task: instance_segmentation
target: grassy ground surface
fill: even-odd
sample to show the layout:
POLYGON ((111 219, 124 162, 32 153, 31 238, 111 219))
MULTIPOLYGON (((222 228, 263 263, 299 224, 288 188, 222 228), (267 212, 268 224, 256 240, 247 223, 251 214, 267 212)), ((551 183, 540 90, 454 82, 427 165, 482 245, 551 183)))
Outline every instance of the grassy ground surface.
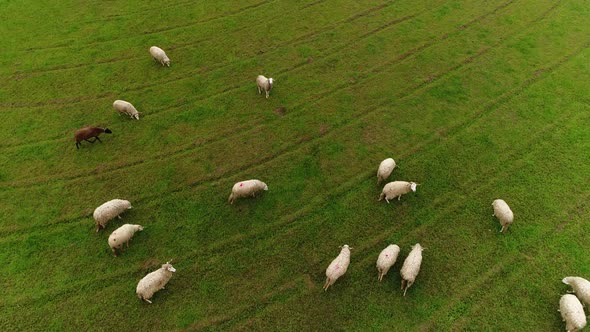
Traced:
POLYGON ((19 0, 0 2, 0 34, 3 44, 0 60, 0 264, 0 328, 4 330, 255 330, 556 331, 563 329, 557 302, 567 288, 559 281, 568 274, 590 278, 590 191, 590 8, 586 1, 512 0, 413 1, 323 0, 282 1, 262 0, 220 1, 58 1, 19 0), (101 234, 94 233, 92 210, 113 197, 131 200, 135 209, 123 214, 123 222, 144 225, 121 257, 112 257, 106 239, 122 222, 113 220, 101 234), (419 181, 418 191, 390 204, 378 201, 375 172, 380 161, 392 156, 399 165, 390 179, 419 181), (177 272, 166 288, 155 295, 151 306, 139 301, 134 293, 137 281, 172 257, 177 272), (401 296, 399 270, 413 243, 426 247, 420 276, 405 298, 401 296), (354 247, 348 273, 326 293, 322 291, 325 269, 344 243, 354 247), (263 196, 227 204, 232 183, 258 177, 270 186, 263 196), (102 136, 103 142, 75 149, 73 131, 85 125, 108 126, 114 134, 102 136), (403 248, 397 263, 381 284, 377 280, 376 257, 391 242, 403 248), (498 197, 507 200, 515 214, 515 224, 503 236, 489 204, 498 197), (143 114, 138 122, 117 115, 111 105, 116 98, 131 101, 143 114), (269 100, 257 94, 254 81, 259 73, 277 79, 269 100), (164 48, 172 60, 171 69, 154 64, 147 51, 152 44, 164 48))

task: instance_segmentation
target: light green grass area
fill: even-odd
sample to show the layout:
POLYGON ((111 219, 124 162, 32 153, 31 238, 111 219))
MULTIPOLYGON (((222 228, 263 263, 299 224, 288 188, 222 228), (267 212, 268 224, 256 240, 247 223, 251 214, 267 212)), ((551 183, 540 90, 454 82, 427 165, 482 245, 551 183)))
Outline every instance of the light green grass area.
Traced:
POLYGON ((568 289, 560 280, 568 275, 590 277, 590 7, 585 0, 426 0, 422 1, 314 0, 290 1, 256 0, 228 1, 64 1, 0 0, 0 35, 3 45, 0 61, 0 242, 0 330, 43 331, 249 330, 564 331, 558 308, 559 297, 568 289), (389 179, 421 182, 418 190, 388 204, 376 201, 382 188, 376 185, 376 170, 381 160, 392 156, 399 165, 389 179), (155 294, 151 306, 135 296, 136 282, 171 258, 177 271, 165 289, 155 294), (113 198, 130 199, 134 208, 96 234, 91 213, 97 206, 113 198), (419 277, 403 298, 398 269, 416 241, 426 247, 419 277), (322 291, 326 268, 344 243, 354 247, 348 272, 327 292, 322 291), (145 226, 118 258, 111 255, 107 236, 124 222, 145 226), (269 191, 256 198, 226 203, 233 183, 253 177, 268 183, 269 191), (403 248, 397 262, 380 284, 375 264, 379 252, 392 242, 403 248), (74 131, 86 125, 108 126, 114 133, 75 149, 74 131), (515 222, 505 235, 492 214, 491 201, 504 198, 515 213, 515 222), (143 112, 139 122, 117 114, 111 106, 115 99, 127 100, 143 112), (255 79, 261 73, 276 80, 269 100, 257 94, 255 79), (154 63, 147 50, 154 44, 164 49, 173 62, 169 69, 154 63))

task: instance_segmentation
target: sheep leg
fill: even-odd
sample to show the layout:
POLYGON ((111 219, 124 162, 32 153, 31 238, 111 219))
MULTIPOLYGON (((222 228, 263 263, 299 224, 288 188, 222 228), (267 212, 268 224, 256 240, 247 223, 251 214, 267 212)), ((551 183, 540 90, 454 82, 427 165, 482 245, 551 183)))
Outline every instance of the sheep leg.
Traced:
POLYGON ((406 281, 405 279, 402 279, 401 284, 401 289, 405 289, 404 288, 406 281))
POLYGON ((152 302, 148 299, 143 299, 150 304, 152 304, 152 302))
POLYGON ((98 136, 96 138, 95 136, 95 141, 98 140, 101 144, 102 142, 98 136))
POLYGON ((118 219, 122 219, 123 218, 119 216, 121 215, 117 215, 118 219))
POLYGON ((76 142, 76 148, 79 149, 79 146, 82 144, 80 142, 76 142))
POLYGON ((401 195, 398 196, 398 201, 402 200, 401 199, 401 195))
POLYGON ((262 92, 260 86, 258 86, 258 93, 261 94, 262 92))
POLYGON ((269 96, 269 91, 266 91, 266 97, 268 100, 269 96))
POLYGON ((391 202, 389 201, 387 196, 385 196, 385 199, 388 204, 391 202))
POLYGON ((90 139, 86 139, 84 140, 90 143, 94 143, 96 140, 96 139, 93 141, 88 140, 90 139))

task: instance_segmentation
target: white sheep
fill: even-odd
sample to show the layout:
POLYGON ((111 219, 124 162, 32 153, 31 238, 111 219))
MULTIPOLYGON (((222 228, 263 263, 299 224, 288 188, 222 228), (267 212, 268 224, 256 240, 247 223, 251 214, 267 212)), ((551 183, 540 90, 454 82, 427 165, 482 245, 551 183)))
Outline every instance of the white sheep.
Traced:
POLYGON ((395 182, 390 182, 385 185, 380 195, 379 200, 380 202, 384 197, 388 204, 388 202, 396 197, 400 200, 402 195, 411 192, 409 191, 416 192, 416 188, 419 184, 413 182, 399 181, 393 181, 395 182))
POLYGON ((350 251, 352 248, 347 245, 341 247, 340 254, 332 261, 326 270, 326 281, 323 287, 324 291, 325 291, 339 278, 345 274, 349 265, 350 261, 350 251))
POLYGON ((168 261, 165 265, 164 263, 161 268, 148 274, 143 278, 139 282, 136 289, 136 293, 139 298, 151 304, 150 298, 158 291, 165 288, 164 287, 172 277, 172 273, 176 272, 176 270, 168 261))
POLYGON ((587 280, 581 277, 565 277, 562 281, 563 283, 571 286, 574 292, 577 296, 586 306, 590 306, 590 281, 587 280))
POLYGON ((407 289, 414 283, 416 278, 419 273, 421 265, 422 259, 422 251, 424 250, 419 243, 418 243, 413 246, 411 251, 408 256, 405 260, 401 269, 400 272, 402 279, 401 283, 401 287, 404 291, 404 296, 405 296, 407 289))
POLYGON ((583 307, 581 303, 575 295, 570 294, 566 294, 561 297, 560 302, 560 307, 559 311, 561 312, 562 320, 566 322, 566 330, 569 332, 573 332, 581 330, 585 327, 587 322, 583 307))
POLYGON ((378 280, 381 281, 383 277, 387 274, 389 270, 395 263, 399 254, 400 250, 399 246, 395 245, 396 244, 392 244, 382 250, 378 257, 376 264, 379 273, 378 280))
POLYGON ((270 91, 273 87, 273 78, 268 78, 268 79, 264 76, 263 75, 259 75, 256 80, 259 94, 261 94, 263 90, 266 94, 266 98, 269 98, 269 95, 270 91))
POLYGON ((231 205, 238 198, 250 196, 255 197, 256 193, 263 190, 266 191, 268 190, 268 186, 263 182, 257 179, 248 180, 239 182, 235 184, 232 188, 232 192, 227 200, 231 205))
POLYGON ((108 239, 108 243, 112 250, 114 255, 117 256, 117 250, 122 248, 123 244, 127 244, 127 247, 129 247, 129 242, 136 232, 144 230, 141 225, 133 224, 125 224, 120 227, 111 233, 108 239))
POLYGON ((105 228, 107 223, 112 219, 116 217, 121 219, 120 214, 127 210, 132 208, 130 201, 119 199, 113 199, 103 204, 96 208, 93 214, 93 218, 95 219, 96 229, 96 233, 101 229, 105 228))
POLYGON ((383 160, 380 164, 377 173, 377 184, 379 184, 390 176, 396 166, 394 159, 390 158, 383 160))
POLYGON ((500 232, 506 231, 513 222, 514 217, 513 213, 508 205, 504 200, 500 199, 495 199, 492 204, 494 212, 492 216, 496 216, 499 220, 502 226, 500 232))
POLYGON ((117 100, 113 102, 113 106, 115 110, 119 112, 119 115, 123 113, 129 115, 132 119, 136 119, 139 120, 139 116, 140 112, 138 112, 136 108, 130 103, 126 101, 121 100, 117 100))
POLYGON ((155 46, 151 46, 153 47, 150 47, 149 51, 154 61, 159 62, 164 66, 165 65, 169 67, 170 67, 170 60, 166 54, 161 48, 155 46))

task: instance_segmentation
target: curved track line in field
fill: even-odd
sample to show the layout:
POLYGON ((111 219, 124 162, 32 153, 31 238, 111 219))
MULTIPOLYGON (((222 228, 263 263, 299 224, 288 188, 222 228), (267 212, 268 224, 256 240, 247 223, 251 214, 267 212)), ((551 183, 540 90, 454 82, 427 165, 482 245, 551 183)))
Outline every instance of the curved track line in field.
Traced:
MULTIPOLYGON (((188 72, 183 73, 179 76, 149 84, 139 85, 121 91, 120 93, 140 91, 152 87, 165 85, 193 78, 195 74, 202 74, 226 68, 240 61, 236 60, 217 65, 209 66, 205 71, 201 68, 188 72)), ((98 94, 95 99, 90 96, 79 96, 71 98, 64 98, 51 100, 43 102, 38 102, 31 104, 18 104, 12 103, 8 105, 1 105, 4 109, 13 110, 21 108, 34 108, 52 105, 56 105, 77 103, 92 100, 96 100, 108 97, 103 94, 98 94)), ((387 7, 382 5, 356 14, 341 21, 335 24, 325 27, 318 31, 294 38, 293 42, 305 36, 304 41, 331 30, 340 25, 352 22, 369 14, 387 7)), ((239 84, 234 84, 233 86, 215 94, 194 101, 212 98, 238 89, 244 86, 245 81, 239 84)), ((291 45, 292 41, 286 41, 277 45, 276 48, 287 45, 291 45)), ((287 72, 301 67, 297 65, 295 67, 289 68, 282 72, 287 72)), ((332 54, 328 54, 322 54, 322 59, 332 54)), ((262 54, 254 53, 252 57, 260 56, 262 54)), ((307 65, 307 62, 302 63, 307 65)), ((349 45, 353 43, 346 43, 349 45)))
MULTIPOLYGON (((469 282, 458 294, 458 296, 453 297, 446 305, 435 312, 427 322, 423 323, 419 330, 423 331, 432 329, 434 324, 451 310, 467 296, 483 285, 486 280, 481 280, 484 282, 469 282)), ((549 228, 543 232, 536 238, 525 244, 527 248, 540 246, 539 245, 556 230, 549 228)), ((568 209, 568 213, 578 208, 579 206, 584 204, 582 199, 581 202, 568 209)), ((501 260, 499 264, 505 261, 510 261, 515 259, 515 257, 509 257, 501 260)), ((586 199, 590 199, 590 195, 586 199)))
MULTIPOLYGON (((238 15, 249 10, 253 9, 275 2, 275 0, 263 0, 263 1, 240 8, 236 10, 227 12, 214 17, 204 19, 165 28, 161 28, 143 32, 139 35, 135 35, 131 37, 117 38, 104 41, 97 41, 89 43, 74 45, 77 47, 86 47, 125 40, 134 38, 137 36, 142 36, 160 33, 197 25, 225 18, 225 17, 238 15)), ((22 52, 39 51, 63 48, 71 48, 72 44, 69 42, 66 44, 52 45, 36 47, 32 47, 19 50, 22 52)))
MULTIPOLYGON (((510 90, 483 106, 479 111, 474 113, 463 121, 450 126, 448 133, 445 139, 453 137, 483 117, 488 115, 494 110, 537 82, 547 77, 553 71, 571 59, 575 54, 579 54, 582 50, 588 47, 588 45, 582 47, 557 61, 556 63, 548 67, 544 70, 538 70, 539 75, 535 74, 518 86, 510 90)), ((222 174, 217 176, 212 176, 200 179, 174 189, 161 193, 140 197, 133 199, 134 202, 149 201, 163 194, 168 194, 177 192, 201 185, 205 183, 218 182, 226 179, 226 174, 222 174)), ((305 145, 297 143, 294 148, 290 146, 285 149, 282 149, 273 155, 260 160, 253 164, 243 166, 231 172, 234 174, 239 174, 248 170, 261 167, 275 159, 286 156, 290 153, 295 153, 299 150, 305 148, 308 144, 305 145)), ((77 220, 81 222, 90 217, 90 213, 76 217, 61 218, 54 222, 42 225, 36 225, 14 229, 0 229, 0 234, 5 233, 13 234, 20 232, 60 225, 67 225, 77 220)), ((409 153, 414 154, 439 141, 439 137, 435 137, 409 150, 409 153)), ((366 114, 336 129, 339 130, 351 127, 360 120, 368 116, 368 114, 366 114)), ((323 134, 312 140, 311 138, 299 140, 299 142, 307 142, 319 139, 329 134, 335 134, 336 130, 332 130, 323 134)), ((308 208, 306 207, 292 214, 295 219, 308 212, 308 208)), ((371 176, 372 172, 355 178, 360 180, 354 181, 355 184, 362 181, 371 176)), ((279 225, 281 226, 291 223, 288 221, 279 225)))
MULTIPOLYGON (((274 233, 277 226, 284 231, 285 224, 283 220, 279 225, 270 225, 247 235, 239 234, 238 236, 211 244, 207 250, 212 257, 216 252, 222 250, 227 254, 227 250, 231 243, 237 243, 238 241, 258 236, 262 233, 274 233)), ((423 224, 418 227, 414 227, 409 231, 405 232, 405 237, 397 242, 408 242, 403 239, 414 237, 416 233, 424 232, 428 228, 436 225, 436 220, 444 220, 446 215, 451 212, 460 208, 461 202, 455 204, 444 209, 444 214, 440 214, 428 222, 423 224)), ((507 174, 522 166, 517 162, 527 159, 529 155, 543 151, 543 147, 539 147, 537 150, 532 149, 526 154, 520 154, 521 149, 513 153, 514 156, 519 156, 521 158, 513 158, 513 156, 507 156, 503 159, 507 161, 512 161, 513 165, 509 168, 503 168, 501 174, 507 174)), ((470 284, 471 286, 461 293, 469 294, 471 289, 484 282, 501 271, 501 269, 511 261, 507 259, 508 262, 504 261, 500 262, 486 271, 483 277, 470 284)), ((73 286, 67 290, 62 289, 57 292, 48 292, 43 294, 40 298, 21 300, 15 303, 23 305, 21 301, 28 302, 38 301, 45 297, 60 295, 73 291, 84 285, 90 285, 95 281, 84 281, 73 286)), ((376 242, 375 238, 368 241, 368 245, 358 245, 360 254, 365 251, 373 250, 376 243, 381 242, 387 237, 382 234, 386 233, 389 234, 398 229, 395 227, 389 231, 379 231, 376 242)), ((337 195, 340 196, 348 192, 358 185, 357 181, 360 177, 361 182, 373 177, 373 171, 369 171, 361 175, 344 184, 336 189, 339 191, 344 187, 350 187, 342 193, 337 195)), ((536 133, 534 138, 525 144, 527 146, 535 146, 535 142, 537 142, 544 137, 544 133, 561 123, 561 118, 555 120, 553 124, 536 133)), ((478 187, 476 191, 470 193, 469 196, 477 196, 479 192, 486 191, 488 187, 493 186, 496 180, 504 177, 500 176, 495 178, 490 176, 483 177, 491 180, 484 186, 478 187)), ((138 273, 138 268, 134 269, 129 269, 101 279, 101 282, 109 280, 133 273, 138 273)), ((289 224, 293 224, 294 221, 307 213, 297 211, 296 212, 283 218, 289 220, 289 224)), ((177 259, 184 261, 196 256, 203 250, 199 250, 178 257, 177 259)), ((327 203, 329 199, 320 200, 320 204, 316 207, 311 208, 311 211, 316 211, 327 203)), ((485 173, 497 173, 497 169, 488 168, 485 173)), ((550 229, 547 233, 557 231, 554 229, 550 229)), ((331 196, 336 196, 335 193, 327 193, 331 196)), ((413 152, 408 152, 407 155, 416 154, 413 152)), ((538 240, 542 240, 545 236, 541 236, 538 240)), ((308 210, 309 206, 302 209, 308 210)), ((373 258, 367 256, 365 259, 373 258)), ((567 115, 562 116, 564 119, 567 115)))
MULTIPOLYGON (((356 245, 355 255, 357 264, 362 266, 374 261, 374 253, 379 251, 381 247, 376 245, 384 242, 392 233, 401 231, 396 226, 387 230, 379 230, 377 237, 356 245)), ((502 272, 505 267, 510 265, 520 257, 517 256, 509 256, 489 268, 475 280, 470 282, 467 287, 461 290, 458 297, 453 299, 453 303, 456 304, 463 298, 468 295, 492 278, 502 272)), ((435 226, 442 221, 444 221, 447 215, 460 208, 462 204, 460 202, 451 207, 445 206, 445 210, 427 223, 422 224, 417 228, 413 227, 402 233, 406 234, 397 243, 407 243, 409 239, 416 238, 416 233, 421 233, 435 226)), ((517 162, 524 160, 534 152, 532 151, 525 155, 516 152, 512 154, 520 158, 513 158, 509 157, 503 158, 508 162, 513 162, 512 167, 503 169, 502 174, 509 174, 514 170, 519 168, 523 165, 517 162)), ((535 139, 525 145, 532 146, 544 137, 543 134, 559 125, 561 119, 556 119, 552 125, 546 127, 540 132, 536 133, 535 139)), ((491 179, 484 187, 480 187, 475 191, 470 193, 463 201, 467 200, 472 197, 494 185, 496 180, 492 177, 482 176, 486 179, 491 179)), ((526 246, 534 246, 546 237, 543 235, 533 240, 526 246)), ((317 271, 323 271, 319 263, 307 268, 317 271)), ((486 172, 496 174, 498 170, 489 168, 486 172)), ((280 233, 289 232, 291 229, 281 229, 280 233)), ((534 153, 542 153, 543 148, 539 148, 534 153)), ((546 234, 554 232, 554 229, 548 229, 546 234)), ((373 172, 369 173, 366 179, 373 176, 373 172)), ((577 210, 579 205, 572 209, 577 210)), ((445 307, 454 307, 450 304, 445 307)), ((583 199, 581 204, 585 204, 583 199)), ((523 150, 527 151, 526 146, 523 150)), ((274 231, 269 233, 276 234, 274 231)), ((304 296, 307 294, 298 294, 304 296)), ((299 222, 297 225, 302 226, 299 222)), ((561 118, 565 118, 564 114, 561 118)), ((256 236, 260 236, 259 232, 256 236)))
MULTIPOLYGON (((288 45, 297 45, 318 35, 325 32, 330 31, 339 26, 348 23, 384 8, 384 6, 378 6, 367 10, 344 19, 334 24, 326 25, 319 30, 308 33, 269 47, 276 48, 288 45)), ((18 71, 8 78, 19 78, 52 72, 59 72, 65 70, 76 69, 99 64, 115 63, 115 62, 146 58, 146 56, 134 56, 122 58, 111 59, 90 63, 79 64, 70 66, 60 66, 47 69, 27 71, 18 71)), ((171 50, 195 46, 207 41, 210 41, 214 38, 207 38, 194 42, 186 43, 166 48, 171 50)), ((218 69, 225 68, 240 61, 239 59, 225 62, 221 65, 207 66, 212 69, 218 69)), ((270 22, 278 21, 284 16, 281 14, 268 19, 270 22)), ((244 26, 233 31, 233 33, 245 30, 250 27, 244 26)), ((265 54, 257 52, 250 55, 252 57, 256 57, 265 54)), ((192 76, 196 73, 205 73, 200 69, 192 72, 192 76)), ((204 72, 209 72, 212 70, 208 70, 204 72)), ((325 1, 323 0, 315 4, 325 1)), ((188 77, 188 75, 184 76, 182 77, 188 77)))
MULTIPOLYGON (((500 44, 500 42, 490 47, 485 49, 469 57, 459 64, 453 67, 446 72, 440 73, 436 78, 423 83, 413 89, 422 88, 436 81, 451 72, 459 69, 463 66, 472 62, 478 57, 484 54, 492 48, 500 44)), ((204 144, 191 144, 189 145, 177 150, 151 158, 154 159, 160 159, 164 157, 170 157, 196 148, 200 146, 204 146, 204 144)), ((331 93, 350 87, 350 85, 343 85, 336 89, 331 89, 328 93, 324 92, 319 98, 314 98, 316 102, 320 99, 324 98, 331 93)), ((90 176, 95 174, 94 170, 84 174, 80 174, 66 178, 61 178, 70 180, 83 177, 84 176, 90 176)), ((228 136, 224 135, 217 135, 224 138, 217 140, 213 140, 207 143, 208 144, 218 141, 232 139, 235 135, 228 136)), ((129 167, 137 165, 146 161, 136 161, 128 164, 129 167)), ((404 95, 404 94, 398 95, 398 98, 402 99, 407 97, 413 93, 404 95)), ((128 165, 118 166, 118 167, 112 171, 120 170, 127 167, 128 165)), ((257 126, 246 132, 247 133, 257 130, 261 127, 257 126)), ((371 77, 366 77, 354 83, 358 84, 364 80, 367 80, 371 77)), ((308 103, 305 101, 294 107, 297 108, 308 103)), ((371 106, 373 107, 381 106, 387 102, 387 101, 383 103, 371 106)), ((383 26, 372 31, 381 31, 383 26)), ((402 60, 408 58, 408 56, 404 56, 402 60)), ((236 132, 233 128, 230 132, 236 132)), ((17 187, 28 187, 26 185, 17 187)))

